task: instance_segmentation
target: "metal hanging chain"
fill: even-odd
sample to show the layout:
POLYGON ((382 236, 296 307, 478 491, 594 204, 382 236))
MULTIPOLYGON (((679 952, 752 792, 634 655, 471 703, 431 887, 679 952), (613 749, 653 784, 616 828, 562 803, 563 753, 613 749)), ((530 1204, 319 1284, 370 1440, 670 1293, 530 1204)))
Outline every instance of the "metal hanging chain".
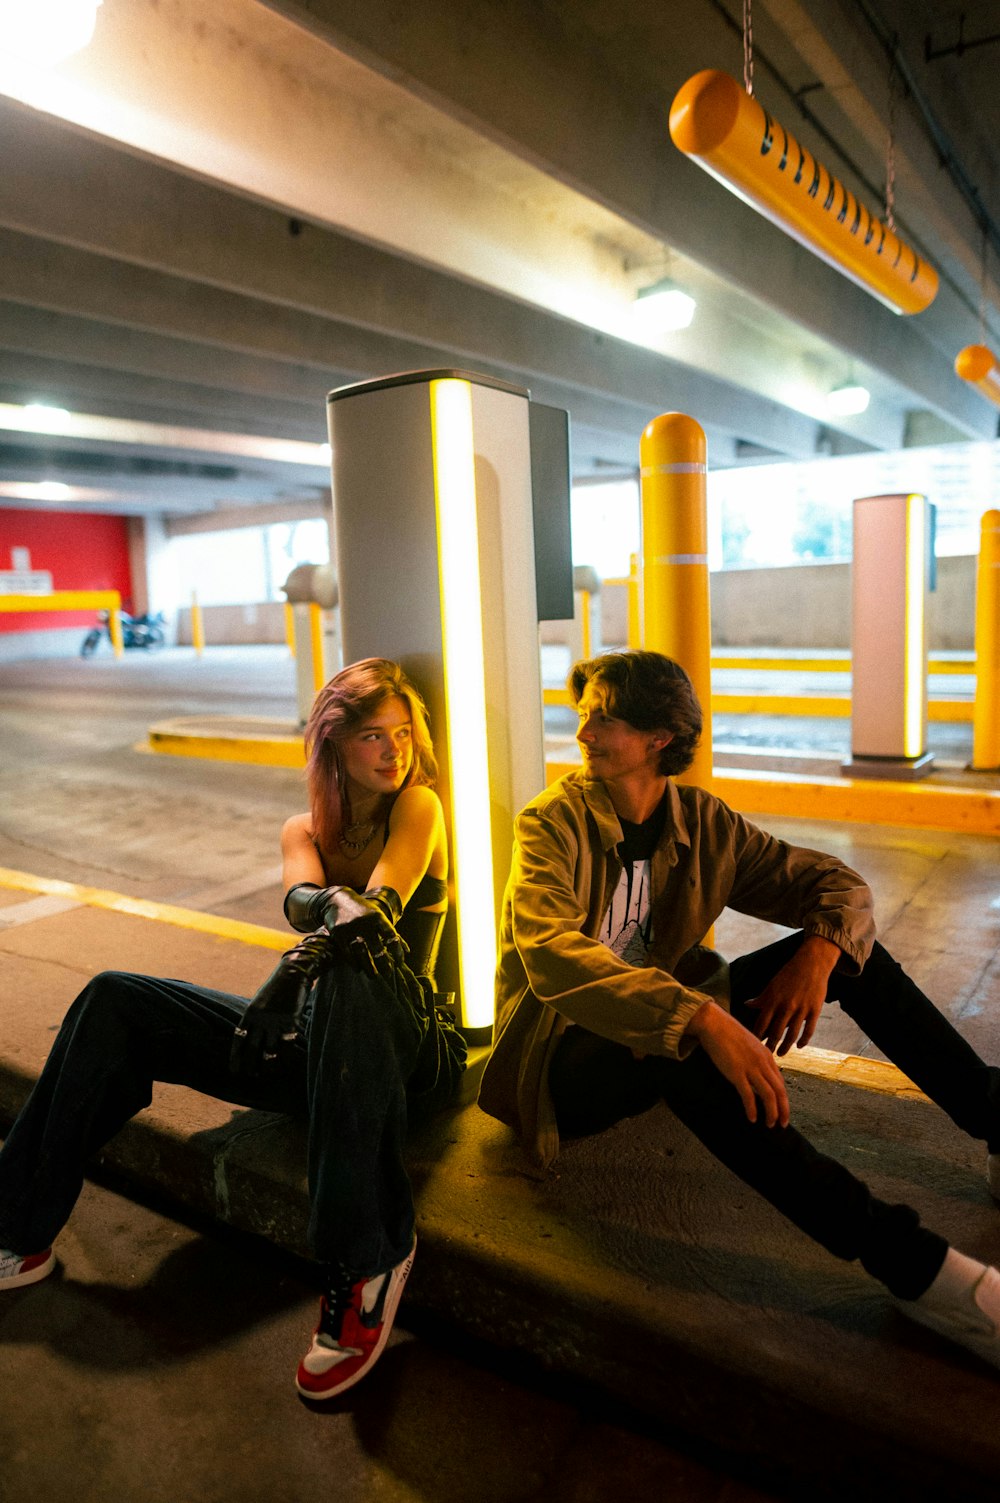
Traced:
POLYGON ((753 47, 752 24, 752 0, 743 0, 743 32, 744 66, 743 74, 745 90, 749 96, 753 97, 753 47))
POLYGON ((895 232, 895 181, 896 171, 895 154, 897 83, 897 74, 894 50, 890 69, 888 99, 888 137, 887 150, 885 208, 885 224, 890 232, 895 232))

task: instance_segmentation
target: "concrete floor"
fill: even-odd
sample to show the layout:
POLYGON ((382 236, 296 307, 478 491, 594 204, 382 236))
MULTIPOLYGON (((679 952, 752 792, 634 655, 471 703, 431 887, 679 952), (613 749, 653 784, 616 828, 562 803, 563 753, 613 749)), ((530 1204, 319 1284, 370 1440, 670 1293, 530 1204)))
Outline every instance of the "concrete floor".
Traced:
POLYGON ((688 1503, 765 1503, 773 1495, 730 1480, 707 1461, 684 1456, 633 1425, 625 1427, 600 1393, 582 1394, 519 1368, 435 1328, 433 1341, 398 1326, 376 1371, 339 1404, 317 1409, 298 1400, 291 1385, 294 1369, 315 1317, 316 1299, 307 1272, 292 1259, 213 1227, 193 1227, 90 1182, 59 1245, 60 1268, 45 1284, 5 1296, 0 1318, 4 1378, 0 1420, 0 1491, 5 1503, 32 1503, 70 1491, 77 1503, 258 1503, 300 1503, 311 1497, 351 1503, 598 1503, 626 1491, 632 1499, 676 1498, 688 1503))
MULTIPOLYGON (((151 722, 179 715, 250 714, 294 720, 294 667, 284 648, 214 649, 199 660, 188 650, 77 660, 49 660, 0 665, 0 865, 283 928, 277 835, 282 819, 306 806, 301 772, 138 753, 151 722)), ((982 836, 768 818, 765 827, 795 843, 832 851, 861 872, 875 890, 880 938, 979 1049, 1000 1056, 1000 874, 995 841, 982 836)), ((776 719, 741 728, 762 755, 794 744, 815 753, 835 743, 837 722, 787 723, 776 719)), ((726 954, 738 954, 786 931, 727 912, 717 927, 716 942, 726 954)), ((844 1052, 875 1053, 848 1021, 832 1010, 823 1020, 814 1043, 844 1052)), ((961 737, 971 740, 971 727, 929 727, 943 761, 959 766, 961 737)), ((716 740, 728 746, 741 727, 716 717, 716 740)))
MULTIPOLYGON (((501 1503, 544 1498, 547 1503, 597 1503, 625 1489, 637 1501, 671 1496, 697 1503, 766 1503, 774 1496, 674 1448, 631 1411, 619 1412, 599 1389, 588 1394, 434 1323, 431 1333, 405 1311, 377 1372, 339 1405, 316 1411, 295 1398, 291 1379, 317 1309, 312 1270, 286 1254, 213 1225, 194 1225, 90 1182, 59 1244, 60 1270, 45 1284, 6 1296, 0 1314, 5 1396, 0 1407, 0 1494, 6 1503, 29 1503, 71 1487, 79 1503, 241 1500, 296 1503, 312 1494, 357 1503, 501 1503)), ((282 924, 277 832, 283 818, 305 806, 301 773, 152 756, 136 750, 153 720, 173 715, 219 713, 294 717, 294 669, 283 650, 215 651, 199 662, 188 652, 0 665, 0 865, 275 926, 282 924)), ((142 957, 154 970, 167 957, 142 957)))
MULTIPOLYGON (((18 1503, 78 1476, 80 1498, 300 1498, 336 1477, 338 1497, 389 1501, 543 1498, 572 1503, 629 1495, 740 1503, 763 1496, 669 1450, 635 1427, 610 1425, 600 1401, 565 1398, 547 1377, 535 1389, 471 1354, 401 1335, 376 1374, 343 1412, 318 1418, 285 1393, 313 1309, 308 1279, 294 1260, 238 1245, 232 1234, 186 1228, 91 1186, 59 1249, 66 1269, 60 1281, 9 1297, 1 1329, 16 1366, 0 1417, 4 1503, 18 1503)), ((281 819, 305 805, 300 773, 151 756, 134 750, 152 720, 188 713, 293 715, 293 669, 282 649, 264 649, 104 660, 11 664, 0 668, 0 865, 276 926, 281 922, 276 836, 281 819)), ((983 1053, 1000 1058, 1000 884, 995 841, 967 836, 769 820, 769 828, 795 842, 832 850, 865 873, 875 888, 882 938, 983 1053)), ((876 1330, 883 1304, 864 1306, 853 1272, 840 1284, 818 1273, 814 1309, 809 1256, 801 1250, 789 1265, 787 1303, 819 1316, 811 1354, 836 1339, 901 1376, 900 1360, 876 1330)), ((918 1336, 909 1340, 924 1383, 946 1382, 944 1405, 994 1389, 918 1336)), ((705 1195, 706 1167, 696 1161, 675 1231, 678 1241, 711 1247, 713 1207, 728 1200, 705 1195), (702 1202, 706 1224, 692 1222, 692 1205, 702 1202)), ((727 913, 717 926, 717 944, 733 954, 783 931, 727 913)), ((959 1196, 933 1182, 934 1210, 966 1220, 982 1171, 962 1162, 959 1196)), ((865 1042, 831 1009, 815 1042, 832 1049, 864 1053, 865 1042)), ((846 1120, 833 1128, 837 1151, 865 1153, 872 1132, 846 1120)), ((723 1306, 734 1297, 719 1259, 693 1277, 700 1297, 718 1275, 723 1306)), ((752 1289, 741 1309, 747 1333, 760 1318, 752 1289)), ((990 1212, 976 1233, 991 1244, 969 1249, 993 1257, 990 1212)), ((594 1176, 582 1160, 577 1191, 585 1196, 594 1176)), ((643 1227, 626 1249, 653 1247, 643 1227)), ((651 1140, 645 1151, 654 1165, 663 1149, 651 1140)), ((562 1185, 573 1187, 573 1163, 567 1162, 562 1185)), ((762 1344, 777 1351, 778 1325, 762 1344)))

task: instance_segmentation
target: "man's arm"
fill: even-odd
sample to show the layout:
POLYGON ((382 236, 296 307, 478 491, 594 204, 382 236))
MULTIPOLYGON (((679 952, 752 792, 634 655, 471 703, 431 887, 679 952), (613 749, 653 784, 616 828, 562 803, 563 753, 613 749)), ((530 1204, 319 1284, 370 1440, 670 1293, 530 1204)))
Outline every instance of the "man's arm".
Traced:
POLYGON ((840 947, 818 934, 805 935, 798 950, 772 979, 762 993, 748 1004, 757 1010, 754 1032, 773 1051, 782 1056, 794 1046, 801 1048, 808 1044, 814 1033, 826 997, 829 978, 842 956, 840 947))
POLYGON ((707 1001, 694 1015, 687 1026, 686 1035, 699 1042, 718 1070, 734 1087, 741 1097, 748 1120, 757 1122, 759 1100, 767 1127, 788 1126, 790 1112, 787 1093, 780 1069, 768 1048, 747 1029, 715 1002, 707 1001))
POLYGON ((724 805, 735 864, 726 890, 718 892, 719 910, 724 906, 832 941, 838 951, 836 965, 851 974, 859 974, 871 950, 875 935, 872 891, 862 877, 833 855, 779 840, 724 805))

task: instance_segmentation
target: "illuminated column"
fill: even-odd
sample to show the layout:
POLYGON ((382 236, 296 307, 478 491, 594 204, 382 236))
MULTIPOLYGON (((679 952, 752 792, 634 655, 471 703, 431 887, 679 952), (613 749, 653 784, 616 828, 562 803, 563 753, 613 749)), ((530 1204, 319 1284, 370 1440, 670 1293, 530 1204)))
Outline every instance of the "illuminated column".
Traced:
POLYGON ((528 393, 519 387, 460 371, 420 372, 363 383, 330 393, 329 416, 344 662, 380 655, 400 661, 429 705, 453 861, 456 922, 448 924, 437 981, 459 993, 464 1026, 483 1028, 492 1023, 497 921, 510 860, 514 814, 545 785, 532 503, 532 462, 528 393))
POLYGON ((706 442, 703 430, 690 416, 670 412, 654 419, 644 430, 640 442, 642 528, 642 642, 645 649, 666 654, 681 664, 690 675, 703 711, 704 727, 701 742, 692 767, 678 780, 711 788, 712 764, 710 651, 711 647, 706 492, 706 442))
POLYGON ((1000 767, 1000 509, 985 512, 981 524, 981 542, 977 572, 975 636, 976 682, 973 727, 973 746, 972 767, 976 769, 995 769, 1000 767))
POLYGON ((852 580, 852 724, 851 759, 843 769, 853 776, 912 778, 927 774, 934 760, 926 750, 927 696, 926 597, 932 552, 931 510, 925 497, 916 493, 859 498, 854 501, 852 580))

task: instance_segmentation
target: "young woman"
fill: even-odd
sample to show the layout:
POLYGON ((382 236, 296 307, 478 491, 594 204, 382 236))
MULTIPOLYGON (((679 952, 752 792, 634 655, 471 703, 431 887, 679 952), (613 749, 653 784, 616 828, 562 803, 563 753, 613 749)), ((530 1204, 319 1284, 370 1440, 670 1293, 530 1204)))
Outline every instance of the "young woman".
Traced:
POLYGON ((289 819, 282 832, 286 916, 304 936, 250 1001, 185 983, 116 972, 101 973, 82 993, 67 1014, 41 1075, 0 1152, 0 1291, 38 1281, 54 1268, 53 1241, 79 1197, 86 1161, 150 1099, 154 1080, 180 1083, 237 1104, 307 1115, 311 1241, 327 1276, 318 1329, 296 1375, 300 1394, 324 1399, 356 1384, 384 1349, 415 1250, 413 1202, 403 1156, 407 1124, 448 1102, 465 1064, 465 1043, 434 990, 433 969, 447 906, 447 850, 441 806, 432 786, 436 768, 422 699, 396 663, 370 658, 342 670, 318 695, 306 729, 310 812, 289 819))

